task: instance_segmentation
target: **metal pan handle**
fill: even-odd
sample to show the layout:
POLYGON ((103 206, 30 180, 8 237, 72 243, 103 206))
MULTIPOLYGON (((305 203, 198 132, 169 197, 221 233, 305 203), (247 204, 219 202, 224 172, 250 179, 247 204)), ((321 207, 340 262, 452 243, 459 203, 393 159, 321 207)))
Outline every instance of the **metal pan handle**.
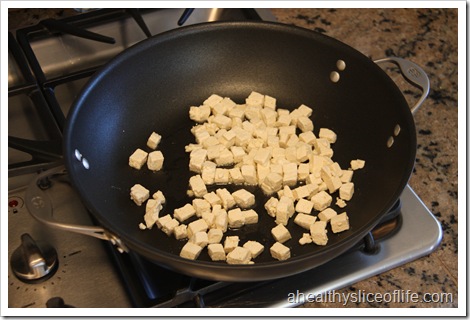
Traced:
POLYGON ((113 235, 101 227, 93 226, 87 226, 63 223, 55 220, 53 216, 53 207, 52 202, 48 194, 40 188, 46 183, 50 183, 52 179, 56 179, 65 175, 68 175, 64 165, 62 165, 43 172, 36 177, 29 185, 25 193, 25 203, 30 213, 34 218, 50 227, 66 231, 82 234, 109 241, 116 246, 120 252, 125 252, 129 251, 119 238, 113 235))
POLYGON ((430 87, 430 82, 428 77, 424 70, 419 66, 411 61, 396 57, 389 57, 373 61, 377 64, 386 63, 392 63, 398 66, 403 77, 411 84, 421 89, 423 93, 419 99, 411 109, 412 114, 414 114, 425 100, 429 93, 430 87))

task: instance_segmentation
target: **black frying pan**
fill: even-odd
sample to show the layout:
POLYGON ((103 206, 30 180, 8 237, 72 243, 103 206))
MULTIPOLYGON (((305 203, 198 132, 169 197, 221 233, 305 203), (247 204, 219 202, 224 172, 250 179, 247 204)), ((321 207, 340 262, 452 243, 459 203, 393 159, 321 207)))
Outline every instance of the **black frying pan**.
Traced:
MULTIPOLYGON (((408 105, 399 89, 380 67, 362 54, 337 40, 305 29, 273 23, 257 22, 226 22, 195 25, 164 33, 139 43, 116 57, 91 79, 76 101, 69 115, 64 139, 66 166, 74 186, 93 215, 105 229, 120 239, 127 247, 157 263, 186 274, 203 278, 228 281, 245 281, 273 279, 301 272, 329 261, 357 243, 374 227, 399 197, 411 174, 415 160, 416 140, 414 121, 408 105), (278 98, 278 107, 293 109, 303 103, 314 109, 312 117, 316 135, 322 126, 337 132, 338 140, 334 145, 334 160, 347 169, 350 160, 360 158, 366 160, 366 167, 354 174, 355 194, 345 209, 350 217, 351 230, 338 234, 330 232, 328 246, 299 245, 298 240, 305 231, 290 221, 288 227, 294 237, 285 244, 291 248, 292 258, 281 262, 270 257, 269 248, 274 242, 270 232, 275 223, 263 208, 266 197, 256 191, 256 209, 260 218, 259 223, 236 231, 228 231, 227 235, 239 235, 242 243, 248 240, 257 240, 265 245, 265 252, 251 265, 228 265, 222 262, 211 262, 205 249, 197 261, 180 258, 179 253, 186 241, 178 241, 157 229, 141 231, 137 225, 143 221, 144 207, 138 207, 129 199, 130 188, 137 182, 154 192, 161 189, 168 201, 162 214, 170 213, 192 200, 187 194, 189 176, 188 157, 183 146, 195 141, 189 130, 194 124, 188 118, 189 106, 200 104, 213 93, 229 97, 241 104, 252 90, 278 98), (145 148, 146 141, 152 130, 164 136, 159 148, 166 158, 162 172, 153 173, 144 168, 139 171, 128 167, 128 157, 138 147, 145 148), (337 60, 345 60, 346 70, 339 71, 340 79, 336 84, 330 80, 330 73, 337 70, 337 60), (392 135, 395 141, 390 148, 386 143, 392 135), (398 135, 393 136, 397 124, 401 129, 398 135), (75 153, 81 153, 80 162, 75 153)), ((232 191, 241 187, 228 187, 232 191)))

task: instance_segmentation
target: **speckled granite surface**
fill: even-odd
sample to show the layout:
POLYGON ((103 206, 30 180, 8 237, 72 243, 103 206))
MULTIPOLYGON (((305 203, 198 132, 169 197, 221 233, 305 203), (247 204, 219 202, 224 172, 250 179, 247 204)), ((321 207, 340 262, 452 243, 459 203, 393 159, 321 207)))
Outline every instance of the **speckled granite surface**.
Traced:
MULTIPOLYGON (((401 303, 397 304, 349 303, 346 307, 458 307, 458 270, 457 261, 458 243, 457 232, 458 218, 457 199, 458 195, 457 168, 458 153, 457 148, 457 124, 458 120, 457 97, 458 84, 457 79, 457 9, 271 9, 280 22, 292 24, 314 30, 335 38, 355 48, 373 59, 377 59, 391 55, 409 59, 423 67, 431 81, 431 91, 429 97, 417 112, 415 118, 418 134, 418 150, 415 169, 409 182, 411 186, 441 223, 444 235, 441 245, 433 254, 338 291, 342 293, 361 292, 386 293, 395 290, 408 290, 419 293, 452 293, 453 302, 433 303, 401 303)), ((62 17, 77 13, 70 9, 52 10, 36 10, 30 9, 10 12, 9 29, 34 23, 47 17, 62 17)), ((403 87, 406 99, 412 104, 419 92, 405 84, 398 76, 399 87, 403 87)), ((306 303, 304 307, 344 307, 339 303, 306 303)))

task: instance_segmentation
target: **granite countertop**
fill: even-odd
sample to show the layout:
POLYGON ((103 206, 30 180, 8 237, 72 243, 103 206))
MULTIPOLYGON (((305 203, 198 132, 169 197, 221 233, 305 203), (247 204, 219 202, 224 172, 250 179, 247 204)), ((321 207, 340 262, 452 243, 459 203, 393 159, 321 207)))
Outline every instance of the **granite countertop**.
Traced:
MULTIPOLYGON (((457 234, 458 218, 457 207, 458 191, 457 172, 458 168, 457 133, 458 112, 457 105, 457 51, 458 47, 457 34, 457 9, 271 9, 279 22, 291 24, 314 30, 335 38, 357 49, 372 59, 394 56, 408 59, 420 65, 427 73, 431 82, 431 90, 428 98, 414 116, 417 130, 418 147, 415 169, 408 183, 440 222, 443 230, 443 240, 438 249, 430 255, 337 291, 345 294, 359 291, 377 293, 384 293, 396 290, 410 290, 419 294, 430 293, 451 293, 454 301, 437 303, 348 303, 345 307, 458 307, 458 238, 457 234)), ((56 18, 77 14, 73 9, 28 9, 9 12, 9 29, 35 23, 39 20, 49 17, 56 18)), ((405 98, 412 104, 420 92, 409 87, 404 87, 405 98)), ((303 307, 344 307, 342 303, 325 303, 306 303, 303 307)), ((404 81, 398 80, 400 87, 405 86, 404 81)))

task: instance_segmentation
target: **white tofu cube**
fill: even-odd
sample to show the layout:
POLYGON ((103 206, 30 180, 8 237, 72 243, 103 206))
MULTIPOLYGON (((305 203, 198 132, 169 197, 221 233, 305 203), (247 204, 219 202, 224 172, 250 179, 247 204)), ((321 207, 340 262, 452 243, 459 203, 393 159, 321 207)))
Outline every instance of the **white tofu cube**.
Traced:
POLYGON ((148 154, 148 153, 143 150, 139 148, 134 151, 134 152, 129 158, 129 166, 130 166, 136 169, 140 170, 145 163, 147 162, 148 154))
POLYGON ((267 166, 270 160, 271 156, 271 150, 267 148, 262 148, 255 151, 254 162, 263 166, 267 166))
POLYGON ((211 113, 211 109, 209 105, 202 105, 198 107, 194 106, 190 106, 189 115, 190 119, 196 122, 201 123, 207 121, 211 113))
POLYGON ((308 198, 310 196, 311 192, 311 190, 309 186, 307 185, 302 185, 292 190, 292 194, 293 194, 295 200, 299 200, 304 198, 308 198))
POLYGON ((327 223, 324 221, 316 221, 310 228, 310 234, 313 242, 318 245, 322 245, 323 246, 327 244, 328 240, 326 226, 327 223))
MULTIPOLYGON (((201 169, 201 177, 206 185, 211 185, 215 183, 215 177, 217 165, 214 162, 210 161, 206 161, 202 164, 201 169)), ((195 170, 190 170, 193 171, 195 170)))
POLYGON ((340 198, 347 201, 351 200, 354 193, 354 183, 350 182, 343 184, 339 189, 339 194, 340 198))
POLYGON ((234 159, 233 154, 229 149, 225 148, 223 148, 220 152, 218 156, 218 157, 215 158, 215 161, 218 166, 228 166, 233 164, 234 163, 234 159))
POLYGON ((278 242, 275 242, 272 247, 271 245, 270 251, 271 255, 273 258, 278 260, 281 261, 289 259, 291 255, 290 253, 290 249, 286 246, 278 242))
POLYGON ((313 123, 310 118, 309 118, 305 116, 299 116, 297 120, 297 127, 303 132, 313 131, 314 127, 313 123))
POLYGON ((228 227, 228 214, 225 209, 221 209, 217 211, 214 211, 215 217, 214 227, 217 229, 221 230, 222 232, 226 232, 228 227))
POLYGON ((232 195, 236 203, 239 207, 243 209, 247 209, 254 205, 255 203, 255 195, 244 189, 243 188, 232 193, 232 195))
POLYGON ((350 170, 342 170, 341 181, 343 183, 351 182, 352 180, 353 175, 354 171, 350 170))
POLYGON ((312 108, 309 107, 303 104, 301 104, 296 110, 298 111, 299 115, 300 115, 304 116, 309 117, 311 116, 313 112, 312 108))
POLYGON ((197 198, 192 200, 192 205, 195 210, 196 216, 198 217, 202 217, 202 214, 205 212, 211 212, 211 205, 208 201, 204 199, 197 198))
POLYGON ((328 140, 328 142, 333 143, 335 143, 337 139, 337 137, 336 133, 329 129, 325 128, 320 128, 319 132, 319 136, 320 138, 328 140))
POLYGON ((210 228, 214 226, 215 222, 215 213, 213 212, 204 212, 201 217, 201 218, 205 220, 209 227, 210 228))
POLYGON ((313 208, 313 203, 310 201, 306 199, 300 199, 295 206, 295 211, 299 213, 307 214, 307 215, 311 214, 311 212, 313 208))
POLYGON ((346 212, 337 215, 331 218, 330 223, 332 230, 333 233, 338 233, 349 229, 349 219, 346 212))
POLYGON ((149 198, 150 194, 148 189, 139 184, 136 184, 131 188, 130 193, 130 198, 139 206, 149 198))
POLYGON ((245 217, 240 208, 236 208, 228 211, 228 224, 230 228, 235 228, 233 229, 240 228, 245 224, 245 217))
POLYGON ((215 106, 218 103, 223 100, 223 97, 220 96, 216 94, 213 94, 207 98, 203 103, 205 105, 207 105, 211 107, 215 106))
POLYGON ((260 108, 264 106, 265 96, 257 92, 254 91, 250 93, 250 94, 245 100, 247 107, 256 107, 260 108))
POLYGON ((236 167, 232 168, 227 170, 229 170, 230 178, 231 183, 238 185, 243 184, 245 180, 244 179, 242 174, 240 168, 236 167))
POLYGON ((270 195, 280 190, 281 190, 283 183, 283 177, 277 173, 273 172, 270 172, 265 178, 261 184, 261 188, 266 195, 270 195))
POLYGON ((212 261, 225 261, 226 259, 226 255, 223 247, 222 244, 218 243, 210 243, 207 248, 208 248, 208 253, 212 261))
POLYGON ((155 192, 152 196, 152 198, 161 202, 161 204, 164 204, 166 201, 164 194, 163 195, 162 191, 159 190, 155 192))
POLYGON ((276 127, 286 127, 290 125, 291 123, 291 118, 290 114, 284 114, 286 113, 278 115, 278 116, 277 120, 275 124, 276 127))
POLYGON ((212 113, 215 115, 221 114, 224 115, 228 115, 228 111, 234 107, 236 105, 234 101, 227 97, 225 97, 218 103, 214 106, 212 108, 212 113))
POLYGON ((316 210, 321 211, 325 209, 330 205, 332 201, 332 197, 326 192, 325 191, 321 191, 311 197, 311 201, 313 204, 313 208, 316 210))
POLYGON ((264 207, 269 215, 274 218, 276 217, 277 207, 279 201, 278 199, 274 197, 270 197, 266 203, 265 203, 264 207))
POLYGON ((189 242, 187 242, 183 247, 180 253, 180 255, 183 259, 184 258, 192 260, 196 260, 199 256, 203 248, 193 243, 189 242))
POLYGON ((158 171, 162 169, 164 161, 164 157, 161 151, 157 150, 157 151, 150 152, 148 155, 147 164, 148 169, 152 171, 158 171))
POLYGON ((297 170, 297 164, 295 163, 290 162, 283 165, 283 184, 289 186, 295 186, 297 183, 297 179, 298 175, 297 170))
POLYGON ((156 224, 159 229, 162 229, 163 225, 169 222, 174 218, 170 217, 172 216, 168 214, 167 215, 160 217, 156 222, 156 224))
POLYGON ((336 201, 336 205, 341 208, 342 208, 346 207, 347 203, 342 199, 341 198, 337 198, 336 201))
POLYGON ((285 227, 287 224, 289 219, 294 213, 295 212, 294 203, 292 199, 288 197, 284 196, 282 196, 279 201, 276 210, 276 220, 275 220, 277 224, 283 224, 285 227))
POLYGON ((208 193, 207 188, 201 176, 202 175, 193 175, 195 176, 191 176, 189 180, 190 187, 196 197, 202 197, 206 194, 208 193))
POLYGON ((237 146, 233 146, 229 149, 232 151, 234 162, 237 163, 241 162, 244 156, 246 156, 246 153, 242 147, 237 146))
POLYGON ((214 183, 217 184, 228 184, 230 180, 230 175, 228 169, 220 168, 216 168, 215 171, 214 183))
POLYGON ((231 193, 225 188, 221 188, 216 190, 216 194, 218 195, 221 200, 223 208, 227 210, 230 209, 236 205, 236 202, 231 193))
POLYGON ((299 244, 302 245, 308 244, 312 243, 312 239, 310 234, 308 233, 303 233, 302 237, 299 240, 299 244))
POLYGON ((161 141, 162 137, 162 136, 154 132, 152 132, 147 141, 147 146, 152 149, 155 150, 158 146, 161 141))
POLYGON ((238 246, 239 242, 239 237, 237 236, 228 236, 225 238, 224 245, 224 251, 227 253, 231 252, 233 250, 238 246))
POLYGON ((189 238, 189 242, 193 243, 203 248, 205 248, 209 242, 207 233, 202 231, 198 232, 197 232, 194 234, 189 238))
POLYGON ((263 251, 264 250, 264 246, 260 243, 256 241, 247 241, 243 246, 244 248, 249 250, 251 254, 251 258, 254 259, 260 255, 263 251))
POLYGON ((330 208, 326 208, 326 209, 322 211, 318 214, 318 218, 322 221, 329 222, 331 218, 332 218, 337 215, 337 213, 334 209, 330 208))
POLYGON ((160 211, 161 211, 162 207, 161 201, 153 199, 149 199, 146 204, 146 212, 144 216, 144 220, 146 224, 146 228, 151 229, 157 220, 158 220, 160 211))
POLYGON ((190 156, 189 167, 190 171, 200 173, 207 158, 207 150, 203 149, 196 149, 192 151, 191 150, 190 156))
POLYGON ((356 160, 351 160, 350 165, 352 170, 356 170, 364 168, 365 164, 365 161, 363 160, 358 159, 356 160))
POLYGON ((188 238, 189 238, 194 234, 201 231, 205 232, 207 231, 209 226, 208 226, 206 221, 205 220, 201 218, 201 219, 196 220, 188 224, 187 230, 188 238))
POLYGON ((226 262, 229 264, 249 264, 251 260, 251 254, 250 250, 247 249, 242 247, 236 247, 226 255, 226 262))
POLYGON ((276 109, 276 99, 270 96, 266 95, 264 97, 264 107, 267 108, 274 110, 276 109))
POLYGON ((250 210, 242 210, 242 214, 244 215, 244 221, 245 225, 258 223, 258 214, 252 209, 248 209, 250 210))
POLYGON ((183 222, 196 214, 196 212, 194 208, 191 204, 187 204, 183 206, 183 207, 175 209, 173 215, 178 221, 183 222))
POLYGON ((174 233, 175 239, 180 240, 185 239, 188 237, 187 234, 187 225, 183 224, 181 224, 174 228, 174 233))
POLYGON ((309 175, 310 173, 310 165, 307 163, 300 163, 298 167, 297 173, 298 175, 297 177, 299 181, 305 181, 309 175))
POLYGON ((241 172, 245 182, 245 184, 250 185, 257 185, 258 183, 256 169, 257 168, 253 165, 248 165, 246 164, 241 166, 241 172))
POLYGON ((330 193, 334 192, 340 188, 342 184, 341 179, 337 176, 335 174, 330 168, 329 166, 323 166, 320 172, 322 180, 324 181, 327 186, 330 193))
POLYGON ((292 238, 292 237, 288 229, 282 224, 278 224, 277 226, 271 229, 271 233, 276 241, 283 243, 292 238))
POLYGON ((220 243, 222 239, 223 235, 223 234, 222 230, 213 228, 207 232, 208 238, 208 243, 211 244, 216 243, 220 243))
POLYGON ((173 219, 166 221, 162 225, 162 226, 161 230, 169 236, 170 236, 173 234, 174 230, 179 224, 178 220, 177 220, 173 218, 173 219))
POLYGON ((313 146, 316 139, 316 138, 315 134, 311 131, 307 131, 299 134, 299 139, 304 142, 311 146, 313 146))

